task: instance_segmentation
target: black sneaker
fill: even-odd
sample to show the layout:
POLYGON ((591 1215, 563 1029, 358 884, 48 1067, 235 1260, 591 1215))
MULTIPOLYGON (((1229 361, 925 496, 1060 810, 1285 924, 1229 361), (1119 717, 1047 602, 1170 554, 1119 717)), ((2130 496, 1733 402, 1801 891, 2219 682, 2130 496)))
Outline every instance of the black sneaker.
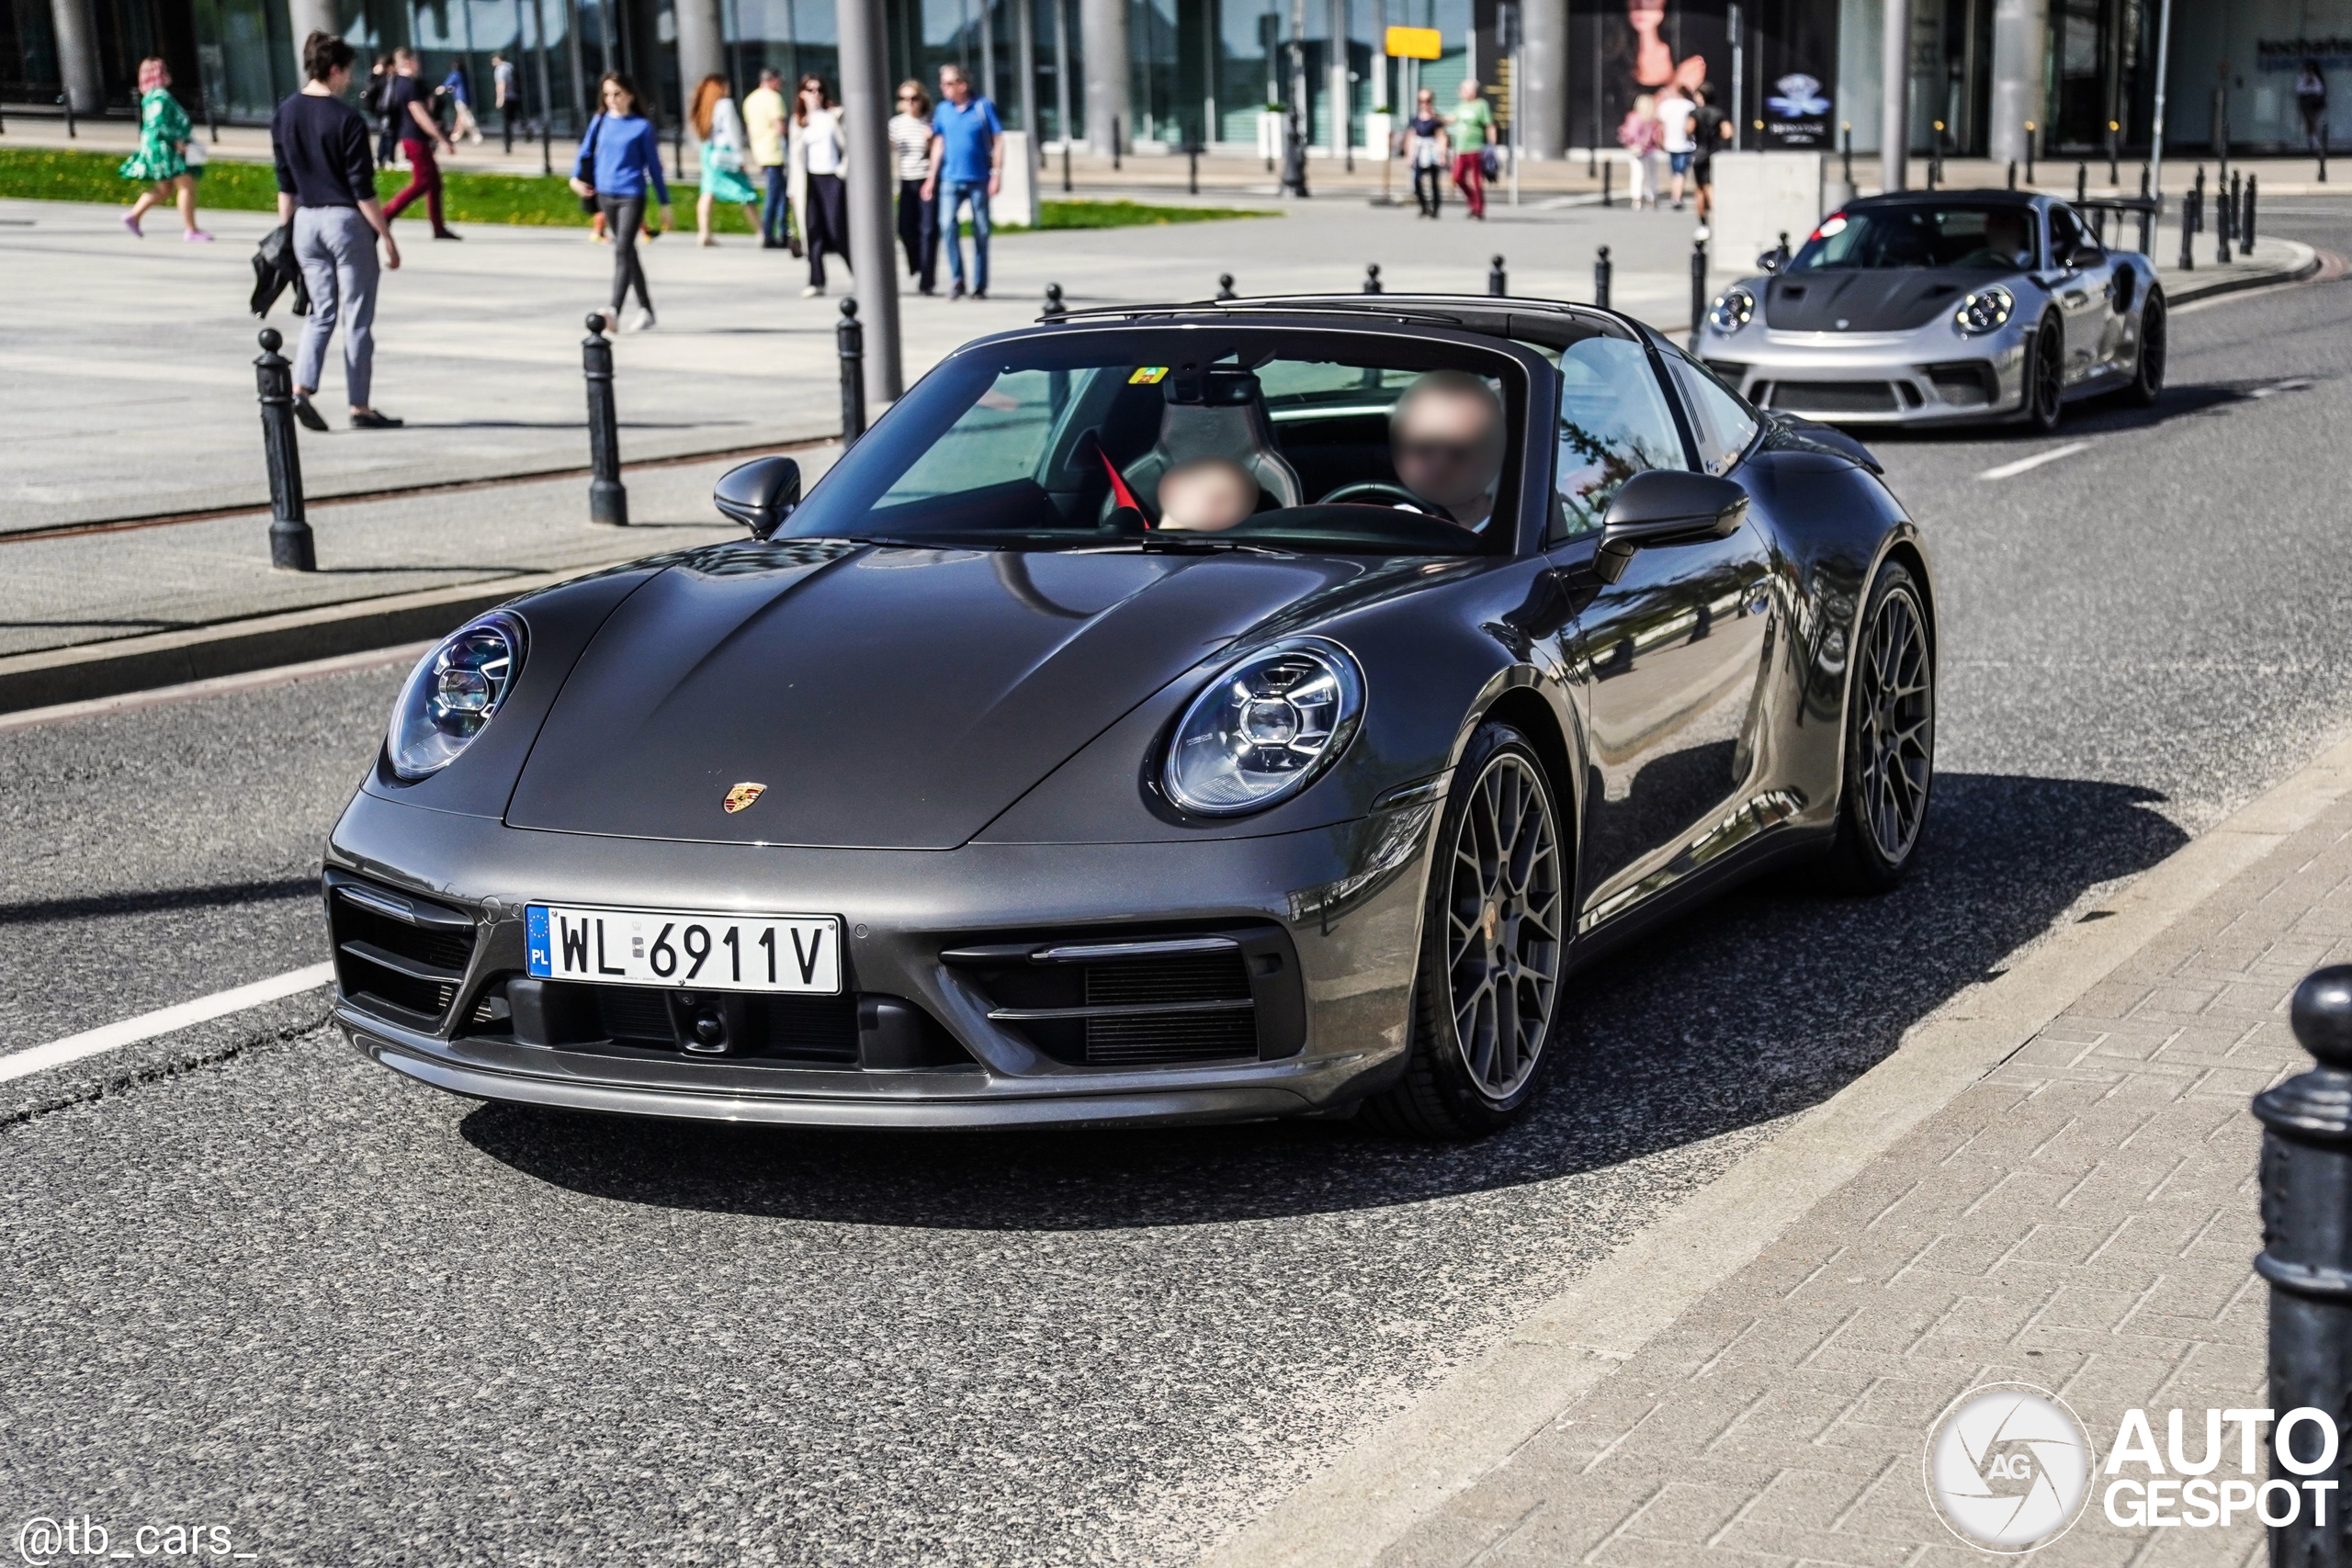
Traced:
POLYGON ((953 283, 949 297, 952 300, 964 298, 967 293, 966 285, 960 281, 953 283))
POLYGON ((307 397, 298 396, 293 400, 293 412, 296 418, 302 426, 312 431, 322 433, 329 431, 330 425, 324 416, 318 412, 311 399, 307 397))
POLYGON ((352 414, 350 423, 353 429, 390 429, 401 427, 404 423, 403 420, 383 414, 376 411, 370 410, 352 414))

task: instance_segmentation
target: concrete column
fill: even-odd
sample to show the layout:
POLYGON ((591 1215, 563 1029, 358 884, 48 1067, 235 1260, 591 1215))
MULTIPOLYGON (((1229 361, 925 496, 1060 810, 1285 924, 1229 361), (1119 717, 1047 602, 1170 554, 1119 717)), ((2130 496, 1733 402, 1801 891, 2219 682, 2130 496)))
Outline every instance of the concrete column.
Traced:
POLYGON ((728 73, 719 0, 673 0, 679 73, 683 105, 691 106, 695 87, 706 75, 728 73))
POLYGON ((1911 11, 1909 0, 1885 0, 1882 73, 1881 189, 1891 192, 1906 188, 1909 126, 1911 11))
POLYGON ((1569 23, 1567 0, 1521 0, 1523 41, 1520 56, 1520 112, 1524 119, 1521 146, 1532 159, 1552 159, 1563 156, 1567 143, 1569 23))
POLYGON ((1993 69, 1988 147, 1990 158, 1997 164, 2014 160, 2022 164, 2029 154, 2026 123, 2045 124, 2043 93, 2048 60, 2049 34, 2047 0, 1996 0, 1993 19, 1992 62, 1993 69))
POLYGON ((335 0, 288 0, 288 20, 299 80, 302 45, 314 31, 340 36, 343 25, 335 0))
POLYGON ((62 82, 74 114, 94 116, 103 109, 103 90, 92 0, 51 0, 52 19, 62 82))
POLYGON ((1081 0, 1080 25, 1084 58, 1086 143, 1091 152, 1109 152, 1114 120, 1124 146, 1132 141, 1129 98, 1130 68, 1126 0, 1081 0))
POLYGON ((864 334, 865 392, 869 405, 893 403, 904 391, 900 343, 896 235, 893 205, 896 183, 887 130, 892 102, 881 0, 842 0, 837 8, 844 139, 847 144, 845 175, 852 272, 864 334))

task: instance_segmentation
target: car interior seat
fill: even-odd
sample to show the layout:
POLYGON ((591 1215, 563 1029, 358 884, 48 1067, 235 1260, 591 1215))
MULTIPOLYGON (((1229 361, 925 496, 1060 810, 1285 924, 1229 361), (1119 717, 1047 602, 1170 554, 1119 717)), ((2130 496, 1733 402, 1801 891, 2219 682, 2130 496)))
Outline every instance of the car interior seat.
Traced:
POLYGON ((1302 503, 1301 481, 1275 442, 1258 377, 1247 369, 1216 366, 1204 370, 1180 369, 1163 383, 1164 407, 1157 443, 1123 470, 1125 481, 1149 514, 1157 516, 1156 494, 1160 477, 1173 465, 1201 457, 1228 457, 1252 473, 1261 489, 1261 507, 1291 507, 1302 503))

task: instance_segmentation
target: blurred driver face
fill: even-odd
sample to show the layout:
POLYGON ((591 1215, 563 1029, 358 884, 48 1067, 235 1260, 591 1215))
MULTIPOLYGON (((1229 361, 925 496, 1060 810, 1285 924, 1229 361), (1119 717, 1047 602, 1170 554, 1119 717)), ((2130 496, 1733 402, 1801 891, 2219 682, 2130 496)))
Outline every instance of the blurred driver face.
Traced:
POLYGON ((1390 417, 1392 458, 1400 481, 1412 494, 1443 508, 1453 520, 1466 526, 1481 525, 1489 513, 1506 449, 1504 411, 1495 392, 1480 378, 1461 371, 1435 371, 1421 376, 1400 398, 1390 417))
POLYGON ((2027 249, 2027 228, 2023 214, 2014 211, 1996 210, 1988 214, 1986 220, 1986 244, 1988 249, 1999 254, 2016 259, 2027 249))

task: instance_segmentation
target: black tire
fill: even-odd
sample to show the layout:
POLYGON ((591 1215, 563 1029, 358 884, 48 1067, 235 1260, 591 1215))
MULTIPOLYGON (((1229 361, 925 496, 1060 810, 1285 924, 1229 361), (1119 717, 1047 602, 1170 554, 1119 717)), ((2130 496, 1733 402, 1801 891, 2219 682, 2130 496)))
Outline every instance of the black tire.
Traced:
POLYGON ((2063 413, 2064 361, 2063 332, 2056 318, 2046 318, 2038 329, 2027 355, 2024 422, 2035 434, 2047 434, 2057 430, 2063 413))
POLYGON ((1412 1037, 1403 1077, 1364 1103, 1364 1122, 1375 1130, 1414 1138, 1460 1140, 1485 1136, 1518 1120, 1535 1098, 1563 1028, 1562 966, 1571 915, 1570 860, 1553 783, 1525 736, 1504 723, 1481 724, 1453 774, 1430 873, 1411 1018, 1412 1037))
POLYGON ((2143 303, 2138 352, 2133 378, 2124 395, 2127 402, 2139 407, 2154 406, 2163 390, 2168 346, 2168 326, 2165 303, 2160 291, 2151 288, 2143 303))
POLYGON ((1924 834, 1933 775, 1935 682, 1933 630, 1917 581, 1905 565, 1890 559, 1878 570, 1850 647, 1854 662, 1846 718, 1837 835, 1827 865, 1833 885, 1850 893, 1882 893, 1898 885, 1915 860, 1924 834))

